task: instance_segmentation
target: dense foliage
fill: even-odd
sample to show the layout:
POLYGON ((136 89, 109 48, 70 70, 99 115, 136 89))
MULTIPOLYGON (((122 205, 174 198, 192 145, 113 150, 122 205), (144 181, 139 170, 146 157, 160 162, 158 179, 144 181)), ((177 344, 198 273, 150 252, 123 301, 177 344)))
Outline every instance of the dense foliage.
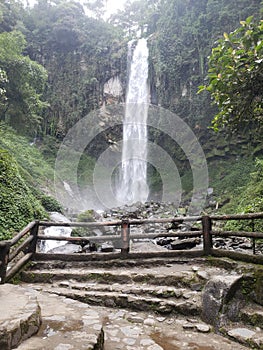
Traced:
POLYGON ((4 120, 21 132, 22 131, 30 134, 33 129, 36 134, 41 121, 41 114, 43 109, 47 104, 41 100, 41 98, 47 78, 46 70, 39 64, 23 54, 26 46, 26 41, 24 35, 19 31, 13 31, 0 33, 0 69, 1 67, 0 84, 1 88, 0 95, 0 120, 4 120))
POLYGON ((91 111, 101 106, 104 101, 103 88, 106 81, 125 70, 126 64, 126 45, 122 47, 120 30, 102 21, 86 16, 82 5, 74 1, 62 1, 57 3, 49 1, 39 1, 32 9, 28 9, 28 14, 25 22, 26 30, 26 35, 28 42, 27 51, 30 57, 45 66, 49 73, 48 84, 45 96, 49 103, 49 107, 43 115, 42 128, 41 134, 63 138, 69 129, 79 120, 85 116, 91 111))
MULTIPOLYGON (((235 213, 244 213, 263 212, 263 159, 258 158, 255 162, 255 166, 253 170, 250 174, 247 180, 246 186, 241 186, 236 189, 235 194, 228 205, 230 210, 235 213)), ((238 221, 229 222, 226 228, 235 230, 258 231, 263 232, 263 225, 262 220, 255 220, 249 224, 238 221)))
POLYGON ((219 110, 213 121, 214 127, 216 128, 228 126, 233 129, 243 130, 263 127, 263 21, 254 23, 251 16, 245 21, 241 21, 241 26, 233 32, 229 34, 225 33, 223 39, 218 40, 218 46, 213 49, 209 61, 209 74, 208 72, 209 84, 200 88, 200 92, 205 89, 210 92, 215 102, 218 106, 219 110))
POLYGON ((236 1, 227 1, 203 0, 197 1, 187 0, 168 0, 159 2, 158 21, 154 16, 154 25, 148 27, 153 30, 150 41, 151 45, 152 75, 152 91, 157 103, 175 112, 192 126, 196 128, 209 126, 218 109, 211 105, 210 94, 196 94, 199 85, 202 85, 207 74, 208 64, 208 57, 215 42, 225 31, 230 32, 238 28, 240 20, 245 20, 249 15, 254 15, 256 20, 260 15, 261 1, 240 0, 236 1))
POLYGON ((14 231, 18 231, 25 226, 31 221, 36 218, 42 218, 46 215, 44 209, 39 201, 35 198, 23 179, 20 174, 16 161, 7 151, 0 149, 0 191, 1 195, 0 200, 0 240, 12 237, 14 231))

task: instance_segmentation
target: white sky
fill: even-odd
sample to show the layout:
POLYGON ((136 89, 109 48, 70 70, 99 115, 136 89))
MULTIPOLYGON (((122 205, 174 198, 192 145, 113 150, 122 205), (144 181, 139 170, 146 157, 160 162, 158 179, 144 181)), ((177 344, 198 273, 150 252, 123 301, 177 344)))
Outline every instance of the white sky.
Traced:
POLYGON ((108 0, 107 3, 107 12, 111 14, 115 12, 120 9, 123 9, 124 5, 126 1, 127 0, 108 0))
MULTIPOLYGON (((127 0, 107 0, 106 10, 107 14, 106 17, 107 17, 113 13, 120 9, 123 9, 124 5, 126 1, 127 0)), ((30 6, 32 6, 38 1, 36 0, 23 0, 23 1, 26 6, 27 2, 28 2, 30 6)), ((84 1, 80 0, 76 0, 81 3, 84 1)))

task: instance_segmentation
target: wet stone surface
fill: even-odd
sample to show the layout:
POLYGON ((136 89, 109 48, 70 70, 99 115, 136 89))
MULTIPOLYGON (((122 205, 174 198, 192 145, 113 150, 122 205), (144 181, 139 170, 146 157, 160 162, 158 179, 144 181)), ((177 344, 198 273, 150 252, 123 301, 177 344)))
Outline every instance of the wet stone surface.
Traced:
POLYGON ((8 350, 15 347, 24 340, 30 337, 39 330, 41 322, 41 316, 40 309, 37 298, 33 295, 25 293, 25 289, 18 286, 14 286, 10 284, 3 285, 0 285, 0 350, 8 350))
POLYGON ((38 334, 27 340, 16 349, 21 350, 78 350, 84 349, 125 350, 174 350, 179 349, 186 350, 241 350, 246 348, 221 336, 212 333, 212 329, 197 317, 191 318, 185 318, 181 316, 166 317, 146 312, 135 312, 127 310, 91 306, 83 303, 42 291, 43 285, 34 285, 34 289, 28 287, 31 294, 37 297, 42 311, 42 318, 43 322, 38 334), (187 323, 188 327, 184 328, 187 323))

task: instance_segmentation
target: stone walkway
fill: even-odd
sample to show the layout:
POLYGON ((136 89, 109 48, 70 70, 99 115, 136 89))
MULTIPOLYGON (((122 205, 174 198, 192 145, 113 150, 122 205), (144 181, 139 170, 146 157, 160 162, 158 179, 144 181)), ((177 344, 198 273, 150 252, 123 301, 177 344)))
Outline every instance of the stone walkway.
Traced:
MULTIPOLYGON (((6 284, 0 287, 0 303, 6 307, 1 306, 1 328, 2 336, 6 325, 16 318, 18 326, 20 321, 28 312, 27 305, 35 305, 37 310, 39 304, 41 311, 42 323, 40 327, 36 325, 39 329, 37 333, 21 343, 16 349, 20 350, 78 350, 82 349, 89 350, 93 349, 116 350, 191 350, 242 350, 244 347, 221 336, 212 333, 210 327, 202 322, 197 318, 188 318, 171 316, 165 317, 147 312, 134 312, 126 310, 92 306, 67 298, 44 292, 45 285, 38 284, 23 287, 6 284), (24 307, 24 315, 21 311, 24 307), (10 300, 7 302, 7 295, 10 300)), ((1 350, 10 349, 2 346, 1 350)))

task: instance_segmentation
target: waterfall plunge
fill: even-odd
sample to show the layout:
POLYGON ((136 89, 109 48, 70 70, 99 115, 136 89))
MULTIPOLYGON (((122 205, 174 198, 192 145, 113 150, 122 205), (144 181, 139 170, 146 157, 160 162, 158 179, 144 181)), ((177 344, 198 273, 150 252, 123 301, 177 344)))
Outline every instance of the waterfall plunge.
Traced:
POLYGON ((132 47, 133 42, 130 42, 129 49, 129 55, 132 58, 130 66, 130 70, 126 101, 125 117, 123 123, 123 142, 122 159, 120 179, 120 184, 117 191, 118 200, 125 204, 131 204, 138 201, 142 202, 146 202, 149 192, 147 181, 147 119, 149 100, 149 91, 147 82, 148 76, 148 49, 146 39, 139 39, 132 56, 132 47))

